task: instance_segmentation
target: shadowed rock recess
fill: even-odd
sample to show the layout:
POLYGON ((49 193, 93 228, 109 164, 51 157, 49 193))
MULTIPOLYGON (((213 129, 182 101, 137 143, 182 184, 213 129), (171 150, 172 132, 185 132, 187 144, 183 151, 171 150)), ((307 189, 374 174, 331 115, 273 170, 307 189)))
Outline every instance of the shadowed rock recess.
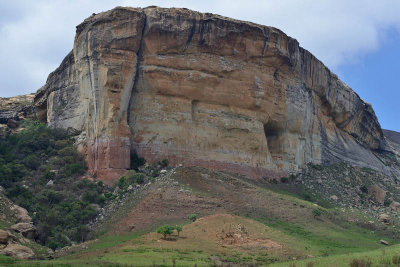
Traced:
POLYGON ((235 20, 217 15, 184 9, 149 7, 144 9, 119 7, 90 17, 77 27, 73 49, 54 72, 50 74, 46 83, 37 93, 34 101, 39 119, 54 127, 70 128, 78 134, 80 149, 86 153, 90 172, 110 184, 129 168, 131 151, 151 162, 168 159, 171 165, 180 164, 198 166, 237 173, 255 178, 274 178, 297 172, 308 163, 325 164, 344 161, 381 170, 386 168, 375 155, 374 151, 386 149, 387 145, 378 121, 372 108, 308 51, 300 47, 297 41, 276 28, 235 20))

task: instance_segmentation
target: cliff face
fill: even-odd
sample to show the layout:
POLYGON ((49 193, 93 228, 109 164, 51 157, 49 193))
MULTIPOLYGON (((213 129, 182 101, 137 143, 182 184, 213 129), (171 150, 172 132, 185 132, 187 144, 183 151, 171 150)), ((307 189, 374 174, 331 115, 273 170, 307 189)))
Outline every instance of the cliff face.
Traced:
POLYGON ((38 117, 52 126, 70 128, 80 133, 78 143, 87 156, 90 171, 104 181, 111 183, 129 168, 131 151, 135 151, 151 162, 167 158, 171 164, 194 165, 244 174, 255 178, 274 177, 297 171, 308 163, 331 163, 344 160, 359 165, 380 169, 385 168, 372 151, 386 148, 386 144, 380 126, 372 108, 315 57, 299 46, 298 42, 277 29, 209 14, 204 14, 184 9, 167 9, 152 7, 141 9, 118 7, 112 10, 92 16, 78 26, 73 49, 64 60, 58 69, 49 75, 47 82, 36 94, 35 101, 38 117))

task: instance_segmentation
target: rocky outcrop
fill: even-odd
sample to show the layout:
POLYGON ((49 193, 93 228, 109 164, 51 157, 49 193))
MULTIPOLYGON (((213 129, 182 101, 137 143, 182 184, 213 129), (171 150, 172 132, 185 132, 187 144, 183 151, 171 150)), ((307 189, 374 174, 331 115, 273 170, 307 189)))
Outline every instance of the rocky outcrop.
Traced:
POLYGON ((398 132, 387 130, 383 130, 384 136, 385 136, 392 151, 396 153, 396 154, 400 156, 400 133, 398 132))
POLYGON ((18 233, 20 233, 25 237, 32 239, 35 237, 36 230, 32 223, 18 223, 14 225, 10 227, 10 229, 18 233))
POLYGON ((7 244, 10 238, 10 236, 8 232, 0 229, 0 244, 7 244))
POLYGON ((2 188, 0 185, 0 216, 6 218, 9 222, 16 223, 31 223, 32 219, 29 215, 27 210, 17 205, 7 198, 2 192, 2 188))
POLYGON ((0 98, 0 124, 6 124, 11 122, 13 124, 18 121, 28 118, 35 118, 35 112, 33 104, 33 101, 35 94, 29 94, 27 95, 23 95, 7 98, 0 98))
POLYGON ((55 127, 71 128, 79 135, 77 139, 81 150, 86 153, 90 172, 110 184, 129 168, 131 150, 152 162, 167 158, 172 165, 180 163, 239 173, 256 178, 271 178, 297 172, 308 163, 332 163, 345 160, 353 164, 379 169, 386 169, 372 151, 384 149, 386 145, 381 128, 372 108, 308 51, 300 47, 297 41, 276 28, 235 20, 221 16, 182 9, 150 7, 144 9, 118 7, 112 10, 91 16, 78 26, 73 49, 54 72, 50 74, 46 83, 36 94, 35 101, 38 118, 55 127))
POLYGON ((4 249, 0 250, 0 254, 4 254, 4 255, 13 257, 19 259, 30 259, 34 258, 35 255, 31 248, 22 245, 16 244, 8 244, 4 249))

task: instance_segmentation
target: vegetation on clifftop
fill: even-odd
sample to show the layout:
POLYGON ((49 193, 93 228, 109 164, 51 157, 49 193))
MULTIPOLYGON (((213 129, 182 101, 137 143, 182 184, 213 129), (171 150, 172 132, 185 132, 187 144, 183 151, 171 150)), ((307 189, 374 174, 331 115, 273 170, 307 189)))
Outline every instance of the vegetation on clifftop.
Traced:
POLYGON ((53 249, 71 244, 71 242, 80 242, 86 240, 89 230, 86 224, 97 215, 97 209, 104 204, 107 199, 104 194, 109 190, 101 183, 96 183, 80 177, 86 172, 86 164, 83 156, 74 147, 72 137, 68 135, 66 131, 61 129, 52 129, 37 121, 26 121, 19 132, 12 134, 0 139, 0 184, 5 190, 6 195, 17 204, 27 209, 37 229, 36 241, 53 249))

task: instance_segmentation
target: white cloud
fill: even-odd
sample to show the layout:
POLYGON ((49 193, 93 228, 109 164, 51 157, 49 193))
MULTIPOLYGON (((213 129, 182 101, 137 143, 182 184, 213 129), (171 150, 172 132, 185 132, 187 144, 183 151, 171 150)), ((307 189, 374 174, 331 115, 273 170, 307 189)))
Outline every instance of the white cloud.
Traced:
POLYGON ((34 91, 44 84, 48 74, 58 66, 65 55, 71 50, 76 26, 91 14, 110 9, 117 5, 128 6, 140 6, 157 5, 167 7, 185 7, 204 12, 210 12, 279 28, 289 35, 297 39, 301 45, 313 53, 329 67, 336 71, 341 65, 354 61, 359 60, 362 56, 379 48, 382 39, 391 37, 385 36, 385 30, 392 28, 400 29, 400 1, 396 0, 335 0, 316 1, 312 0, 248 0, 244 1, 224 0, 205 0, 201 1, 187 0, 174 0, 139 1, 127 0, 123 1, 87 0, 78 1, 64 0, 53 1, 49 0, 16 0, 14 1, 1 1, 0 6, 0 32, 1 36, 0 49, 0 96, 10 96, 34 91))

